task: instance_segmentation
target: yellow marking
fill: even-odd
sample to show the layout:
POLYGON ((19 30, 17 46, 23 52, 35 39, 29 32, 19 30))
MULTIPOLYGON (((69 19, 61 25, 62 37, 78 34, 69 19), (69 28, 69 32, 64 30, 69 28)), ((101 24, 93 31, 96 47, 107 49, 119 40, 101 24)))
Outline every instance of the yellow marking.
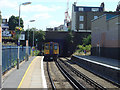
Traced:
POLYGON ((34 58, 32 62, 31 62, 24 75, 17 89, 18 90, 19 90, 19 89, 21 86, 27 73, 31 65, 35 60, 35 59, 38 57, 34 58))

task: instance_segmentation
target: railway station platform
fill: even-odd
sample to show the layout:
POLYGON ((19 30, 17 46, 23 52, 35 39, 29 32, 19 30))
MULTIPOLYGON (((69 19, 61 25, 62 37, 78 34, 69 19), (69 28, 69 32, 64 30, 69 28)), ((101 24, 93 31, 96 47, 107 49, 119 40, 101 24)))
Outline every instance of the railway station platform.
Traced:
POLYGON ((73 55, 71 60, 76 61, 74 62, 78 62, 79 65, 83 68, 101 77, 105 79, 110 81, 111 82, 116 84, 120 86, 120 77, 119 79, 120 75, 120 60, 113 59, 101 57, 93 56, 77 56, 73 55))
POLYGON ((108 65, 112 67, 113 65, 113 67, 117 67, 120 68, 120 60, 108 58, 101 57, 95 56, 77 56, 83 58, 83 59, 87 59, 92 61, 97 62, 99 63, 108 65))
POLYGON ((43 58, 45 57, 41 56, 34 56, 30 58, 29 61, 25 61, 21 63, 19 69, 16 69, 16 67, 7 72, 4 76, 3 74, 2 88, 4 89, 8 89, 8 90, 12 88, 17 88, 15 89, 19 88, 17 89, 22 88, 47 88, 46 80, 44 75, 43 62, 43 58))

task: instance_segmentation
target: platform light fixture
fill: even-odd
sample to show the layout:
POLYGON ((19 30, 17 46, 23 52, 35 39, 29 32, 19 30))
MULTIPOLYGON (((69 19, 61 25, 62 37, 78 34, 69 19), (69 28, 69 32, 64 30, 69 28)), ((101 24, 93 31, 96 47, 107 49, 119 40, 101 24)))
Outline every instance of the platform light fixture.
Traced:
MULTIPOLYGON (((23 5, 28 5, 32 3, 30 2, 26 2, 19 5, 19 28, 20 26, 20 16, 21 8, 20 10, 22 4, 23 5)), ((19 49, 20 41, 18 37, 18 52, 17 65, 17 69, 19 69, 19 49)))

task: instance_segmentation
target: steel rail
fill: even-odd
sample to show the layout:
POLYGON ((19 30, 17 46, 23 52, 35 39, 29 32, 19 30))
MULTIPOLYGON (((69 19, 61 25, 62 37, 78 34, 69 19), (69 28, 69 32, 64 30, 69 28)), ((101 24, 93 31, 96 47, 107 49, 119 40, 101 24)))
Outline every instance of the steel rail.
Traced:
POLYGON ((57 90, 56 89, 55 85, 51 77, 51 75, 49 71, 48 60, 47 62, 47 70, 48 74, 51 84, 53 90, 57 90))
POLYGON ((61 59, 58 59, 63 63, 69 68, 71 68, 69 69, 77 75, 77 76, 81 78, 92 86, 97 89, 108 90, 102 86, 88 77, 73 67, 65 62, 61 59))
MULTIPOLYGON (((120 88, 120 84, 113 81, 103 76, 100 75, 100 74, 87 70, 90 72, 97 76, 98 76, 103 79, 107 81, 120 88)), ((71 61, 71 62, 75 63, 79 66, 81 67, 79 64, 79 62, 75 60, 73 61, 70 59, 66 58, 66 59, 71 61)), ((87 69, 83 67, 86 71, 87 69)))
POLYGON ((75 89, 80 90, 78 89, 85 90, 87 89, 80 83, 72 76, 62 67, 60 63, 56 60, 55 62, 57 67, 58 67, 61 72, 67 79, 75 89))

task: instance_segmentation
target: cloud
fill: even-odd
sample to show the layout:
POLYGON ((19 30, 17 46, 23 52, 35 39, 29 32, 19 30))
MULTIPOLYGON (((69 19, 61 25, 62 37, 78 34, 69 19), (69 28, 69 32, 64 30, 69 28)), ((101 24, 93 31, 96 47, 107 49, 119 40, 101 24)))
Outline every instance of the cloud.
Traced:
POLYGON ((18 6, 17 2, 8 0, 0 0, 0 8, 16 8, 18 6))
POLYGON ((51 20, 53 21, 50 21, 47 27, 55 27, 60 25, 64 23, 62 22, 58 22, 60 21, 51 20))
POLYGON ((48 6, 37 4, 39 5, 32 5, 24 6, 20 7, 22 8, 22 11, 27 12, 49 12, 56 11, 60 9, 62 9, 62 7, 60 6, 48 6))
POLYGON ((39 13, 41 14, 37 14, 32 17, 37 20, 38 19, 44 19, 45 20, 51 18, 49 17, 53 17, 47 13, 39 13))

